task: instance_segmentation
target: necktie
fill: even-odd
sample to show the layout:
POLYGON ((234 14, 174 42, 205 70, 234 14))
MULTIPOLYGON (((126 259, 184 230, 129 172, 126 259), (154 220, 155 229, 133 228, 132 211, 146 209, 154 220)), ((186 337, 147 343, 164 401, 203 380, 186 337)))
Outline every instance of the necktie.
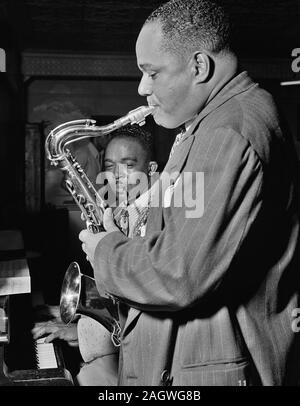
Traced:
POLYGON ((133 236, 145 236, 143 235, 145 231, 143 228, 146 224, 149 211, 149 206, 143 208, 140 213, 139 216, 138 220, 134 227, 133 232, 132 231, 133 236))
POLYGON ((127 237, 128 233, 128 223, 129 225, 128 218, 128 213, 127 209, 123 208, 124 209, 121 209, 119 220, 119 225, 121 229, 121 230, 127 237))
POLYGON ((186 132, 186 130, 184 126, 181 130, 176 136, 174 143, 173 143, 169 157, 169 158, 173 155, 174 151, 177 146, 178 145, 179 145, 182 139, 186 132))
POLYGON ((129 216, 126 205, 125 204, 121 207, 119 206, 114 212, 114 219, 116 224, 123 233, 124 235, 128 236, 129 226, 129 222, 128 218, 129 216))

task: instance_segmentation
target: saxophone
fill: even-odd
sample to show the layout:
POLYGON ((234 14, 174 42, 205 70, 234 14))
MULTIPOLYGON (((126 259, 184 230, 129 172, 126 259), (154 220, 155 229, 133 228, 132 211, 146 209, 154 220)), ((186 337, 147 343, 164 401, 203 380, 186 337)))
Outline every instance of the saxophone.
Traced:
MULTIPOLYGON (((110 124, 103 126, 96 126, 95 120, 89 119, 77 120, 64 123, 53 129, 46 138, 45 147, 47 157, 51 162, 51 164, 59 168, 67 174, 65 183, 68 190, 80 209, 82 219, 85 220, 87 228, 91 233, 97 233, 103 230, 103 216, 106 204, 97 191, 80 165, 67 147, 71 143, 90 137, 94 137, 103 136, 120 128, 128 124, 136 124, 143 125, 147 116, 153 113, 155 107, 149 106, 141 106, 110 124)), ((79 266, 76 262, 72 262, 68 268, 65 274, 61 290, 60 303, 60 313, 62 321, 68 324, 73 321, 78 314, 82 314, 89 315, 99 321, 110 332, 111 340, 117 348, 120 344, 120 338, 121 330, 117 314, 116 299, 107 293, 108 298, 104 298, 99 294, 97 294, 98 303, 96 307, 101 304, 100 308, 103 314, 100 318, 99 309, 96 315, 92 305, 87 306, 83 306, 81 297, 82 287, 82 281, 86 282, 87 278, 93 281, 91 292, 97 292, 95 279, 81 273, 79 266)))
POLYGON ((154 110, 154 106, 140 106, 112 123, 104 126, 96 126, 96 121, 91 119, 86 119, 70 121, 62 124, 53 129, 46 138, 45 146, 46 154, 52 165, 56 166, 67 174, 65 183, 66 187, 81 211, 81 217, 86 223, 87 229, 93 233, 97 233, 103 230, 103 215, 104 211, 107 206, 89 179, 80 165, 67 147, 70 144, 85 138, 103 136, 120 128, 128 124, 134 124, 145 125, 145 119, 148 115, 152 114, 154 110))

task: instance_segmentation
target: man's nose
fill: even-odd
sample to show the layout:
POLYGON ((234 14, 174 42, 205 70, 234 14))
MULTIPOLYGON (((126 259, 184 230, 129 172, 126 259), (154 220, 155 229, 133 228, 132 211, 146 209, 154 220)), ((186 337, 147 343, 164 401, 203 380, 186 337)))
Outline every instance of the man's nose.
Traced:
POLYGON ((152 90, 150 82, 150 78, 148 78, 144 73, 140 81, 138 88, 138 92, 140 96, 148 96, 152 94, 152 90))
POLYGON ((115 168, 115 172, 114 174, 117 180, 118 179, 124 177, 128 176, 127 175, 127 165, 122 164, 118 164, 118 166, 117 164, 115 168))

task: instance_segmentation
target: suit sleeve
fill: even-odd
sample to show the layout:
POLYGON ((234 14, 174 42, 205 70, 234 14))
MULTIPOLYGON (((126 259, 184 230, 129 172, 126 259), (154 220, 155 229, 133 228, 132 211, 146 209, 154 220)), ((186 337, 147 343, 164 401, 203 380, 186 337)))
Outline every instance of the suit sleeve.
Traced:
POLYGON ((177 311, 187 307, 220 289, 221 283, 230 270, 230 266, 242 243, 255 221, 261 209, 263 172, 260 160, 250 144, 239 134, 230 129, 217 129, 211 136, 209 143, 204 145, 197 141, 189 155, 185 171, 176 187, 182 188, 182 205, 175 202, 175 190, 170 207, 160 209, 163 220, 162 230, 153 233, 144 238, 129 239, 117 232, 109 234, 99 243, 95 251, 94 270, 96 280, 99 287, 120 298, 132 306, 147 311, 177 311), (204 210, 198 212, 191 207, 192 196, 198 199, 204 199, 204 210), (204 173, 204 189, 199 191, 196 173, 204 173))

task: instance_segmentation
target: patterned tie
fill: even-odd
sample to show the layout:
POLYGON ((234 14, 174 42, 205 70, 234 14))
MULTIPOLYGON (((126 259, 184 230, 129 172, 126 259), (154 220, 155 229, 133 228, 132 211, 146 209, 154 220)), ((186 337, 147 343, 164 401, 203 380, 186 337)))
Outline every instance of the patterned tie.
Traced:
POLYGON ((180 143, 182 139, 186 132, 185 126, 183 126, 181 130, 176 136, 175 140, 172 146, 171 151, 169 155, 169 160, 173 154, 175 149, 180 143))
POLYGON ((129 237, 139 236, 144 237, 145 236, 147 219, 150 207, 151 193, 151 187, 135 200, 132 204, 128 206, 129 222, 129 237))
POLYGON ((148 216, 149 210, 150 209, 149 206, 148 207, 144 207, 141 211, 137 222, 134 227, 132 234, 134 236, 138 236, 143 237, 145 233, 145 229, 144 228, 146 224, 148 216))
POLYGON ((125 204, 124 205, 122 204, 123 208, 119 206, 114 212, 114 219, 116 223, 116 224, 123 233, 124 235, 128 236, 129 228, 129 216, 127 208, 125 204))
POLYGON ((128 217, 128 213, 127 209, 122 209, 120 214, 119 221, 119 225, 121 229, 121 230, 124 234, 124 235, 128 236, 128 232, 129 230, 128 226, 129 224, 128 217))

